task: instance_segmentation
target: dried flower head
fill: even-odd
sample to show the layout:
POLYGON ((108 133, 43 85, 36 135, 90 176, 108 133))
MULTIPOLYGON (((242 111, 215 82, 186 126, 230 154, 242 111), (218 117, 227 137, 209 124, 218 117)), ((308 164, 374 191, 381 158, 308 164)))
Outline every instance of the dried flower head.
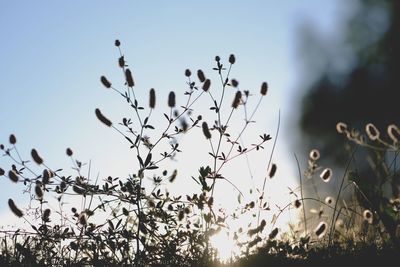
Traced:
POLYGON ((133 87, 134 86, 134 82, 132 74, 130 70, 131 69, 127 69, 126 68, 125 73, 126 82, 129 87, 133 87))
POLYGON ((332 170, 330 168, 326 168, 321 172, 320 177, 324 182, 329 182, 332 176, 332 170))
POLYGON ((365 129, 368 136, 372 141, 374 141, 378 139, 379 139, 380 135, 380 133, 378 129, 376 128, 374 124, 370 123, 367 124, 365 129))
POLYGON ((8 173, 8 176, 11 181, 15 183, 17 183, 19 179, 19 178, 15 171, 14 170, 10 170, 8 173))
POLYGON ((317 227, 316 227, 314 231, 318 238, 321 238, 326 234, 327 230, 327 223, 325 222, 320 222, 317 227))
POLYGON ((191 75, 191 71, 188 69, 185 70, 185 75, 186 77, 190 77, 191 75))
POLYGON ((363 215, 363 219, 366 221, 370 224, 374 223, 373 222, 373 214, 370 210, 366 209, 365 211, 364 209, 363 215))
POLYGON ((232 108, 236 108, 235 109, 239 106, 241 99, 242 95, 241 91, 237 91, 234 99, 232 103, 232 108))
POLYGON ((112 122, 104 116, 98 108, 96 108, 95 111, 96 116, 98 119, 99 120, 104 124, 109 127, 113 126, 112 125, 112 122))
POLYGON ((273 163, 269 172, 269 177, 272 178, 273 178, 275 174, 277 169, 277 165, 274 163, 273 163))
POLYGON ((156 108, 155 107, 156 101, 156 97, 154 88, 151 88, 149 94, 149 107, 152 109, 156 108))
POLYGON ((172 90, 169 94, 168 99, 168 106, 171 108, 175 107, 176 103, 175 93, 172 90))
POLYGON ((15 136, 16 135, 12 134, 9 136, 9 140, 10 144, 15 145, 17 141, 15 136))
POLYGON ((320 154, 318 150, 316 149, 314 149, 310 151, 309 158, 314 161, 318 160, 320 158, 320 154))
POLYGON ((67 156, 72 156, 73 154, 73 152, 71 148, 67 148, 66 151, 67 156))
POLYGON ((41 165, 43 163, 43 159, 41 158, 36 150, 37 149, 32 149, 31 151, 31 155, 33 159, 35 162, 36 163, 39 165, 41 165))
POLYGON ((339 122, 336 124, 336 128, 337 132, 342 134, 343 133, 347 132, 348 130, 347 131, 347 126, 346 124, 342 122, 339 122))
POLYGON ((23 212, 17 207, 12 199, 9 199, 8 202, 8 204, 11 210, 17 217, 21 217, 23 216, 23 212))
POLYGON ((390 138, 393 142, 394 145, 397 145, 399 143, 400 133, 400 129, 394 124, 392 124, 388 126, 387 131, 390 138))
POLYGON ((230 64, 234 64, 236 61, 234 54, 231 54, 229 57, 229 62, 230 64))
POLYGON ((120 42, 117 38, 115 41, 115 46, 118 47, 120 46, 120 42))
POLYGON ((107 88, 111 88, 111 84, 112 85, 105 76, 101 76, 100 80, 103 85, 107 88))
POLYGON ((206 79, 204 73, 200 68, 197 72, 198 80, 199 78, 200 82, 204 82, 206 79))
POLYGON ((202 88, 203 90, 203 91, 207 92, 209 90, 211 83, 210 79, 206 79, 204 83, 202 88))
POLYGON ((260 91, 261 95, 265 96, 266 95, 268 90, 268 86, 267 82, 263 82, 261 86, 261 90, 260 91))
POLYGON ((204 121, 203 120, 202 127, 203 133, 206 138, 206 139, 210 139, 211 137, 211 133, 209 129, 208 124, 204 121))
POLYGON ((215 61, 218 62, 220 61, 220 57, 219 56, 215 56, 215 61))
POLYGON ((51 210, 49 209, 45 209, 42 216, 42 220, 45 222, 50 222, 49 216, 50 218, 51 210))

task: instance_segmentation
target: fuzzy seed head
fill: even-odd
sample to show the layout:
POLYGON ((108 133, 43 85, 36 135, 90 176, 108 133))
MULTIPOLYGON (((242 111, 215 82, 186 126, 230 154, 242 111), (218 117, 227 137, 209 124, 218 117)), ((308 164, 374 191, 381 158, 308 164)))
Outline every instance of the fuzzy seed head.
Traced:
POLYGON ((16 135, 12 134, 9 136, 9 140, 10 144, 15 145, 17 141, 15 136, 16 135))
POLYGON ((119 67, 124 68, 125 67, 125 63, 124 56, 122 56, 118 59, 118 63, 119 67))
POLYGON ((341 133, 346 133, 348 131, 347 128, 347 124, 346 124, 342 122, 338 122, 336 126, 336 129, 338 133, 343 134, 341 133))
POLYGON ((206 138, 207 139, 211 139, 211 133, 209 129, 208 124, 204 121, 203 120, 202 127, 203 133, 206 138))
POLYGON ((32 149, 31 151, 31 155, 34 161, 39 165, 41 165, 43 163, 43 159, 41 158, 36 150, 37 149, 32 149))
POLYGON ((274 228, 276 229, 273 229, 269 235, 269 239, 271 240, 275 238, 277 236, 278 232, 278 228, 274 228))
POLYGON ((132 74, 130 70, 131 69, 126 69, 125 74, 125 76, 127 84, 129 87, 133 87, 134 86, 134 82, 132 74))
POLYGON ((332 169, 328 168, 325 168, 320 175, 320 178, 325 182, 329 182, 332 176, 332 169))
POLYGON ((300 208, 301 206, 301 201, 298 199, 296 199, 293 204, 294 204, 295 208, 300 208))
POLYGON ((156 104, 156 97, 154 88, 151 88, 149 94, 149 107, 152 109, 154 109, 156 104))
POLYGON ((236 61, 234 54, 231 54, 229 57, 229 62, 230 64, 234 64, 236 61))
POLYGON ((261 95, 265 96, 266 95, 268 90, 268 86, 267 82, 263 82, 261 86, 261 90, 260 91, 261 95))
POLYGON ((232 108, 236 108, 235 109, 239 106, 241 99, 242 95, 241 91, 237 91, 234 99, 232 103, 232 108))
POLYGON ((113 126, 112 125, 112 122, 104 116, 98 108, 96 108, 95 111, 96 116, 98 119, 99 120, 104 124, 109 127, 113 126))
POLYGON ((372 141, 378 140, 380 136, 380 132, 379 131, 375 126, 374 124, 370 123, 367 124, 365 129, 368 136, 372 141))
POLYGON ((321 238, 326 234, 327 230, 327 223, 325 222, 320 222, 317 227, 316 227, 314 231, 318 238, 321 238))
POLYGON ((14 170, 10 170, 8 173, 8 176, 11 181, 15 183, 17 183, 19 179, 19 178, 15 171, 14 170))
POLYGON ((231 81, 231 85, 236 88, 237 88, 239 83, 236 79, 232 79, 231 81))
POLYGON ((272 164, 271 168, 269 172, 269 177, 272 178, 273 178, 275 174, 277 169, 277 165, 276 164, 272 164))
POLYGON ((112 85, 105 76, 101 76, 100 80, 104 87, 105 86, 107 88, 111 88, 111 84, 112 85))
POLYGON ((314 149, 310 151, 309 158, 314 161, 318 160, 320 158, 320 154, 318 150, 316 149, 314 149))
POLYGON ((220 61, 220 57, 218 56, 216 56, 215 59, 216 62, 219 62, 220 61))
POLYGON ((393 142, 394 145, 397 145, 399 143, 400 135, 400 129, 394 124, 392 124, 388 126, 387 131, 390 138, 393 142))
POLYGON ((175 94, 172 90, 169 94, 168 99, 168 105, 170 108, 174 108, 176 104, 176 99, 175 94))
POLYGON ((73 154, 73 152, 71 148, 67 148, 66 151, 67 156, 71 157, 73 154))
POLYGON ((43 197, 43 191, 40 185, 36 185, 35 188, 35 193, 38 199, 42 199, 43 197))
POLYGON ((185 75, 186 77, 190 77, 191 75, 191 71, 188 69, 185 70, 185 75))
POLYGON ((115 46, 118 47, 119 47, 121 43, 120 42, 117 38, 115 41, 115 46))
POLYGON ((78 217, 78 220, 80 224, 84 226, 85 225, 87 224, 87 216, 85 212, 81 212, 78 217))
POLYGON ((203 71, 199 69, 197 72, 198 80, 199 78, 200 82, 204 82, 206 79, 203 71))
POLYGON ((211 83, 210 79, 206 79, 204 83, 202 88, 203 90, 203 91, 207 92, 209 90, 211 83))
POLYGON ((8 204, 11 210, 17 217, 21 217, 23 216, 23 212, 17 207, 12 199, 9 199, 8 202, 8 204))

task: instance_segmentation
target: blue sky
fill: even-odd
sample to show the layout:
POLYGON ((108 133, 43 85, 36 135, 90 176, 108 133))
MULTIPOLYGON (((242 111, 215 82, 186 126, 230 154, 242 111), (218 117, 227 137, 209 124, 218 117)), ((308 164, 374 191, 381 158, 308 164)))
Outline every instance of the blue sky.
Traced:
MULTIPOLYGON (((283 186, 295 178, 293 152, 302 153, 307 151, 294 151, 287 140, 294 131, 293 118, 295 111, 291 107, 297 103, 301 78, 298 29, 306 22, 315 26, 317 30, 327 35, 334 32, 344 9, 339 7, 340 0, 272 1, 8 1, 0 0, 0 93, 0 143, 7 143, 9 134, 13 133, 17 136, 19 150, 28 159, 31 148, 37 148, 51 167, 65 169, 70 172, 71 163, 65 155, 65 147, 71 147, 79 159, 85 162, 92 161, 94 171, 102 176, 110 175, 124 177, 134 169, 135 157, 117 133, 106 128, 97 121, 93 110, 98 107, 112 119, 119 119, 126 112, 122 101, 101 86, 98 78, 104 74, 114 83, 122 82, 120 72, 117 66, 118 53, 113 44, 116 38, 121 40, 126 57, 135 77, 138 95, 146 103, 149 88, 155 87, 160 102, 165 101, 169 90, 184 92, 186 79, 183 74, 185 69, 203 69, 211 78, 215 78, 212 68, 214 56, 219 54, 225 61, 231 52, 237 56, 237 62, 231 76, 238 79, 242 87, 257 92, 262 82, 268 81, 270 89, 257 117, 258 127, 250 129, 250 135, 258 136, 259 132, 275 133, 279 108, 282 113, 282 130, 274 160, 278 163, 280 175, 286 178, 276 183, 283 186)), ((3 176, 0 182, 0 213, 7 209, 7 199, 11 197, 22 200, 21 189, 3 176)), ((265 171, 268 149, 261 159, 263 163, 254 163, 255 176, 262 177, 265 171)), ((196 161, 191 165, 182 159, 183 173, 187 176, 199 167, 196 161)), ((0 157, 0 167, 8 170, 10 162, 0 157)), ((238 172, 233 166, 231 173, 238 172)))

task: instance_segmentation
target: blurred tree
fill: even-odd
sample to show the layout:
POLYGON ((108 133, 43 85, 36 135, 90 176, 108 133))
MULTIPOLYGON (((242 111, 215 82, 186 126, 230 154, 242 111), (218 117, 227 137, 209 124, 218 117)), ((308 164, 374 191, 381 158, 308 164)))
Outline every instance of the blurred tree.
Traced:
MULTIPOLYGON (((306 34, 304 38, 305 58, 309 71, 318 73, 303 98, 299 123, 302 131, 303 143, 320 149, 322 155, 339 166, 343 166, 344 162, 348 159, 348 153, 343 148, 344 141, 343 136, 338 134, 335 129, 337 122, 341 121, 354 128, 364 131, 366 123, 372 122, 386 138, 386 129, 388 125, 394 123, 399 126, 400 116, 400 0, 360 0, 350 18, 345 22, 341 45, 325 43, 317 38, 306 34)), ((396 227, 391 214, 385 214, 390 201, 382 195, 381 187, 375 190, 374 186, 381 186, 382 179, 388 177, 379 177, 380 170, 372 171, 365 158, 368 153, 364 150, 357 157, 361 159, 357 166, 357 177, 362 177, 368 182, 360 183, 361 189, 368 193, 371 203, 364 203, 363 206, 376 210, 389 233, 393 236, 396 227)), ((393 197, 399 197, 399 177, 392 177, 397 181, 396 185, 392 184, 393 197)), ((368 156, 376 162, 378 155, 369 152, 368 156)))

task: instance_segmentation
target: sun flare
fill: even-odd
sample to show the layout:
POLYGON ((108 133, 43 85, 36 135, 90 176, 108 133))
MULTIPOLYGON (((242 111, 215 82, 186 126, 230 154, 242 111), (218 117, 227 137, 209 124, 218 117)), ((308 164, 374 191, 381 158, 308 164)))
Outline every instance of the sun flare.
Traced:
POLYGON ((211 246, 217 250, 219 260, 223 262, 227 262, 231 259, 235 257, 234 256, 239 254, 240 250, 240 248, 236 245, 234 240, 233 238, 228 231, 222 230, 221 230, 210 238, 210 240, 211 246))

